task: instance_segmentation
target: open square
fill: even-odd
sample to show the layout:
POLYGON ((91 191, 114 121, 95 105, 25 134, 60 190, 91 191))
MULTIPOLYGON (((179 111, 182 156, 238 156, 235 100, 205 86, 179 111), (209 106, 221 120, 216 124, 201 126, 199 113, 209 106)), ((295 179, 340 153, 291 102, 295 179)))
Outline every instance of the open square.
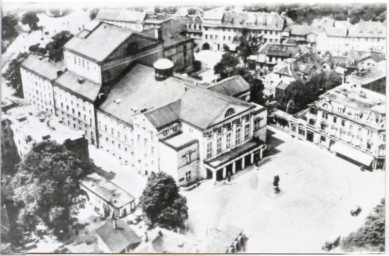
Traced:
POLYGON ((268 156, 264 158, 259 167, 251 166, 233 176, 231 182, 214 185, 211 181, 207 181, 194 190, 182 193, 187 197, 189 210, 189 227, 196 237, 201 237, 207 229, 232 224, 244 229, 249 238, 247 245, 246 252, 280 253, 284 252, 303 253, 324 253, 321 249, 327 239, 335 234, 345 236, 359 228, 363 224, 365 218, 373 208, 384 196, 385 181, 383 172, 361 172, 357 166, 338 157, 307 142, 297 140, 282 132, 270 128, 268 140, 269 150, 268 156), (279 175, 280 179, 279 186, 281 190, 280 194, 274 194, 273 179, 275 175, 279 175), (361 205, 362 213, 356 217, 350 216, 350 210, 356 205, 361 205))

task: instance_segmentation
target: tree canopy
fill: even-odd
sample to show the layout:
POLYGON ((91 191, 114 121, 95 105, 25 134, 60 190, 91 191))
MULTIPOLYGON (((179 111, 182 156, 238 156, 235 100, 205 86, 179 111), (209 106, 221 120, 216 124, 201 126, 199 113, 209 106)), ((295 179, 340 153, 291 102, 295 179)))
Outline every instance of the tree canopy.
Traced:
POLYGON ((341 248, 346 251, 360 251, 362 248, 370 252, 385 252, 385 199, 382 199, 380 205, 376 206, 374 210, 366 219, 364 225, 355 232, 352 233, 341 241, 341 248))
POLYGON ((18 20, 16 16, 14 15, 9 14, 2 17, 2 39, 4 40, 8 40, 13 38, 17 36, 18 34, 17 30, 18 20))
POLYGON ((52 41, 47 44, 46 46, 46 50, 48 51, 50 59, 56 62, 61 61, 63 58, 63 49, 64 45, 74 36, 68 31, 61 31, 52 37, 52 41))
POLYGON ((17 57, 11 60, 6 70, 3 74, 3 77, 7 80, 7 84, 12 88, 15 89, 15 95, 19 97, 23 97, 23 91, 21 77, 20 70, 20 66, 23 61, 27 58, 28 54, 26 53, 19 53, 17 57))
POLYGON ((188 217, 188 208, 186 204, 186 198, 180 195, 178 191, 178 188, 173 178, 165 173, 159 171, 159 173, 150 175, 146 187, 143 192, 139 204, 143 211, 144 217, 147 223, 151 226, 155 225, 169 229, 183 228, 185 221, 188 217))
POLYGON ((227 53, 223 54, 221 59, 214 67, 214 72, 215 74, 219 74, 221 78, 226 78, 231 76, 234 70, 238 65, 240 62, 239 58, 238 57, 231 53, 227 53))
POLYGON ((27 24, 30 28, 30 30, 37 30, 39 29, 38 26, 39 19, 36 13, 37 12, 29 11, 25 13, 24 13, 21 20, 22 24, 26 25, 27 24))
POLYGON ((17 173, 13 176, 5 176, 2 180, 3 184, 9 184, 8 189, 3 191, 5 197, 12 200, 14 205, 19 209, 16 218, 16 226, 28 232, 34 232, 39 223, 43 223, 60 239, 64 238, 71 231, 71 227, 74 222, 79 209, 83 207, 84 203, 84 199, 79 196, 84 193, 80 186, 80 180, 93 170, 93 164, 85 159, 81 160, 78 156, 68 150, 62 145, 49 141, 44 141, 33 148, 24 158, 18 166, 17 173))

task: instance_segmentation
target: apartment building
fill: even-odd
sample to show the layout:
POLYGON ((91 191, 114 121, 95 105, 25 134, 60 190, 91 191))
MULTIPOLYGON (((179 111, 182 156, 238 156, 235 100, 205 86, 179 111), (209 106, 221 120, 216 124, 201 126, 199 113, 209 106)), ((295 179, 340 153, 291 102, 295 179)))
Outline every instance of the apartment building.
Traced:
POLYGON ((259 12, 245 12, 225 11, 224 8, 217 8, 205 12, 202 19, 203 35, 203 42, 202 47, 203 49, 222 50, 224 45, 228 46, 230 50, 235 50, 239 43, 239 37, 246 33, 253 35, 261 36, 264 43, 280 43, 283 37, 282 35, 283 31, 286 26, 286 22, 285 18, 274 12, 269 13, 259 12))
POLYGON ((386 27, 382 22, 362 21, 352 26, 325 27, 322 32, 318 32, 316 48, 317 52, 323 54, 327 51, 334 55, 341 55, 352 50, 365 51, 377 51, 384 52, 386 45, 386 27))
MULTIPOLYGON (((290 122, 290 130, 292 135, 302 139, 307 140, 326 148, 340 156, 367 168, 380 169, 385 169, 386 118, 385 94, 380 93, 366 88, 365 83, 366 78, 361 75, 359 83, 357 80, 357 75, 353 75, 349 78, 346 78, 346 83, 331 90, 322 95, 319 100, 310 105, 308 109, 296 115, 290 122)), ((374 79, 369 78, 370 83, 378 81, 385 75, 384 69, 380 75, 376 74, 374 79)))

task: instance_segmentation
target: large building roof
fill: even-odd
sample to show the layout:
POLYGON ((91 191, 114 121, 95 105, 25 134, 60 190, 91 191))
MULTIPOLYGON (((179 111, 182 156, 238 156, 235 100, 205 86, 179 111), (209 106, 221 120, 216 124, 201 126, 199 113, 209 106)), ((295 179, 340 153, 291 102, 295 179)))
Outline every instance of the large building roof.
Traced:
POLYGON ((41 57, 31 54, 22 62, 21 66, 26 69, 36 74, 46 78, 52 81, 56 79, 58 77, 58 73, 57 72, 61 70, 61 72, 65 68, 63 62, 56 62, 50 61, 46 58, 41 57))
POLYGON ((291 35, 300 36, 305 36, 311 33, 313 33, 314 29, 312 26, 305 25, 301 25, 295 24, 296 25, 291 25, 291 35))
POLYGON ((123 207, 123 206, 132 202, 136 199, 126 191, 110 181, 107 180, 96 173, 88 175, 85 179, 81 181, 82 186, 89 190, 108 203, 113 205, 114 207, 119 208, 123 207))
POLYGON ((347 35, 347 28, 337 28, 331 27, 327 27, 326 26, 325 31, 327 35, 327 36, 336 37, 346 37, 347 35))
POLYGON ((141 243, 141 239, 131 228, 125 221, 121 220, 116 220, 116 229, 114 226, 113 220, 109 220, 111 221, 106 221, 103 225, 96 230, 96 234, 97 234, 112 253, 119 253, 126 249, 128 246, 135 245, 141 243))
POLYGON ((145 115, 148 119, 153 125, 156 129, 160 129, 166 126, 167 125, 171 124, 180 120, 180 116, 181 100, 177 100, 164 106, 150 111, 145 113, 145 115))
POLYGON ((144 12, 135 11, 123 9, 101 9, 98 13, 97 17, 96 18, 100 20, 113 21, 127 22, 132 23, 136 23, 138 22, 142 24, 146 17, 146 13, 144 12))
POLYGON ((240 76, 238 75, 228 78, 227 78, 219 82, 208 87, 210 90, 221 93, 226 95, 235 97, 240 95, 250 90, 250 84, 240 76))
POLYGON ((108 57, 124 42, 134 33, 130 30, 121 28, 116 26, 104 23, 100 23, 96 28, 87 35, 84 35, 81 37, 76 36, 74 37, 66 43, 65 48, 66 49, 92 59, 98 62, 104 61, 108 57))
POLYGON ((357 71, 356 71, 352 74, 348 76, 347 76, 346 80, 350 83, 355 83, 363 85, 367 85, 376 81, 382 79, 386 77, 386 61, 382 61, 378 63, 378 65, 365 70, 357 71))
POLYGON ((162 81, 156 81, 154 69, 143 65, 137 64, 116 84, 112 88, 103 104, 100 107, 101 110, 125 122, 130 122, 130 117, 136 114, 158 108, 175 101, 185 92, 185 86, 183 82, 173 77, 168 78, 162 81))
POLYGON ((366 21, 362 21, 349 28, 349 37, 371 37, 386 38, 386 27, 380 22, 366 21))
POLYGON ((96 100, 101 88, 101 85, 93 82, 84 78, 82 78, 78 75, 71 71, 67 71, 61 75, 55 82, 58 85, 66 90, 68 90, 89 100, 90 101, 94 102, 96 100))

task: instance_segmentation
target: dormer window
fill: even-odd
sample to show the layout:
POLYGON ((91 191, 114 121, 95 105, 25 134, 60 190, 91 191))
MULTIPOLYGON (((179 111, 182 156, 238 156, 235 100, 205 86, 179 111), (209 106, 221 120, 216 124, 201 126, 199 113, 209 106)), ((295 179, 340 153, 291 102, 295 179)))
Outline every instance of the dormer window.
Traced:
POLYGON ((235 110, 232 108, 231 108, 227 110, 225 116, 226 117, 227 117, 235 113, 235 110))

